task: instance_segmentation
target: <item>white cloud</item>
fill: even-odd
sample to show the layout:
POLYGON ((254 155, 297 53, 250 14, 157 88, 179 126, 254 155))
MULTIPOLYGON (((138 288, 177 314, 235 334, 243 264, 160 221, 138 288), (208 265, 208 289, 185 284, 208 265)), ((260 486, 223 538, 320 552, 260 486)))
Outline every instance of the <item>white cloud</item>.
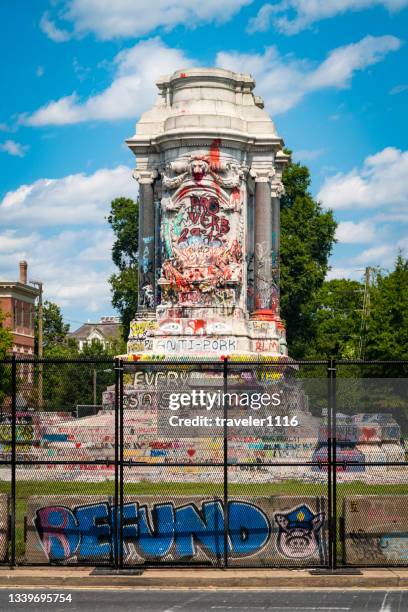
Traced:
POLYGON ((48 13, 44 13, 41 23, 42 30, 53 40, 60 43, 73 35, 80 36, 92 32, 101 40, 108 40, 120 37, 140 37, 161 27, 168 31, 180 24, 191 28, 203 23, 213 22, 218 23, 226 22, 244 6, 251 4, 252 0, 223 0, 222 6, 218 0, 207 0, 203 2, 195 2, 191 0, 113 0, 66 0, 64 8, 59 15, 62 19, 72 24, 73 28, 72 34, 60 29, 50 19, 48 13))
POLYGON ((22 235, 18 238, 14 237, 15 245, 9 244, 8 252, 0 250, 0 267, 3 279, 14 279, 18 274, 18 260, 25 259, 29 262, 29 276, 39 278, 44 284, 45 298, 56 302, 64 308, 79 308, 84 311, 111 310, 108 278, 113 271, 113 265, 111 261, 111 249, 113 237, 110 227, 105 229, 94 232, 82 229, 78 231, 64 230, 49 236, 22 235), (96 261, 88 256, 89 252, 100 248, 100 242, 105 250, 104 255, 96 261))
POLYGON ((383 244, 381 245, 372 247, 365 250, 351 260, 356 264, 369 265, 387 267, 392 264, 395 259, 397 250, 394 244, 383 244))
POLYGON ((0 151, 5 152, 13 156, 24 157, 29 147, 27 145, 23 145, 10 139, 3 142, 5 143, 0 143, 0 151))
POLYGON ((68 31, 58 28, 55 24, 49 17, 49 13, 45 12, 42 16, 40 22, 40 28, 48 37, 55 42, 59 43, 68 41, 70 38, 70 34, 68 31))
POLYGON ((376 225, 369 221, 354 222, 350 221, 339 222, 336 232, 336 238, 339 243, 347 244, 364 243, 370 243, 374 241, 376 236, 376 225))
POLYGON ((338 279, 347 278, 355 280, 360 280, 362 275, 362 271, 351 267, 334 266, 326 273, 326 280, 338 279))
POLYGON ((299 162, 310 161, 316 159, 320 157, 325 153, 325 149, 320 149, 310 150, 304 149, 306 150, 298 150, 293 152, 292 157, 294 161, 301 161, 299 162))
POLYGON ((21 121, 29 125, 36 126, 72 124, 92 120, 112 120, 136 117, 155 101, 157 96, 156 79, 164 74, 173 72, 177 69, 190 66, 192 62, 180 50, 167 47, 158 37, 140 43, 117 54, 114 60, 115 74, 113 81, 109 87, 100 93, 90 97, 86 101, 81 101, 75 92, 56 101, 52 101, 29 116, 23 116, 21 121))
POLYGON ((91 175, 79 174, 70 175, 59 179, 40 179, 29 185, 23 185, 13 191, 8 192, 0 203, 0 226, 11 224, 20 226, 38 227, 91 224, 91 228, 105 223, 104 217, 109 211, 110 200, 118 196, 137 197, 137 184, 131 177, 131 169, 125 166, 118 166, 113 169, 100 169, 91 175))
POLYGON ((393 36, 366 36, 358 42, 332 50, 324 61, 315 67, 305 60, 299 60, 289 56, 280 56, 276 47, 268 47, 263 54, 244 54, 237 52, 222 52, 218 53, 216 62, 219 67, 244 72, 250 72, 255 76, 257 83, 257 90, 264 98, 270 113, 275 114, 286 111, 299 103, 306 94, 326 88, 344 89, 348 87, 355 72, 381 61, 389 52, 399 50, 402 41, 393 36))
POLYGON ((38 66, 35 73, 37 77, 42 77, 44 75, 45 71, 44 67, 42 66, 38 66))
POLYGON ((16 230, 7 230, 0 234, 0 253, 7 253, 15 251, 19 251, 26 248, 35 242, 40 236, 36 233, 32 233, 21 237, 18 235, 16 230))
POLYGON ((45 298, 55 301, 65 308, 77 308, 89 313, 99 310, 111 312, 108 278, 114 269, 111 259, 113 234, 105 218, 109 212, 111 199, 118 196, 137 197, 137 184, 131 177, 131 168, 119 166, 111 170, 101 169, 90 175, 78 174, 56 179, 41 179, 29 185, 24 185, 12 192, 8 193, 0 204, 0 227, 5 228, 0 234, 0 268, 2 277, 8 279, 16 278, 18 271, 18 261, 24 259, 28 260, 30 277, 38 277, 44 282, 45 298))
POLYGON ((391 94, 389 95, 397 95, 404 92, 408 90, 408 84, 401 84, 392 88, 389 93, 391 94))
POLYGON ((325 206, 335 209, 367 208, 386 207, 392 212, 404 211, 408 203, 408 151, 402 151, 393 147, 387 147, 377 154, 367 157, 361 169, 354 169, 348 173, 339 173, 326 179, 317 197, 325 206))
POLYGON ((263 5, 256 16, 249 21, 247 31, 251 33, 267 31, 272 24, 280 32, 288 35, 293 35, 321 20, 330 18, 351 11, 359 11, 381 6, 393 13, 401 10, 408 5, 408 0, 282 0, 274 4, 268 3, 263 5))

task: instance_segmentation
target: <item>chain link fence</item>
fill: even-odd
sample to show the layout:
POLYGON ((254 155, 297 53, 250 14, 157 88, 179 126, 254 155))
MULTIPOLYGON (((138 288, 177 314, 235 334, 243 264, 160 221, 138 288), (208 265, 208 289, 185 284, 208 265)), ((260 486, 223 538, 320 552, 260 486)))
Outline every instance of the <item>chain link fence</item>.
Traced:
POLYGON ((39 565, 57 564, 120 567, 173 566, 334 568, 338 566, 371 566, 408 565, 408 503, 406 445, 408 434, 408 362, 296 361, 290 359, 239 361, 233 359, 153 361, 87 360, 35 360, 10 358, 0 363, 0 563, 39 565))

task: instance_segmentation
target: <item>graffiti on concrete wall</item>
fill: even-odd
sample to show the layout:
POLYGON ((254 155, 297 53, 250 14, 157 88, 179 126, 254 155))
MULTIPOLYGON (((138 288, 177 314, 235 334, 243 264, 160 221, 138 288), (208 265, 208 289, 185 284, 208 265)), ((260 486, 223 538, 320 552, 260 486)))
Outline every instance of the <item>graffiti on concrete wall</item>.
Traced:
POLYGON ((319 547, 319 532, 324 522, 326 514, 323 511, 315 515, 305 503, 304 505, 293 508, 288 513, 275 513, 274 518, 279 527, 277 543, 277 547, 281 554, 290 559, 297 559, 313 557, 319 547))
POLYGON ((408 559, 408 495, 358 495, 344 498, 343 506, 344 520, 344 557, 347 563, 353 565, 381 565, 406 564, 408 559))
MULTIPOLYGON (((233 499, 228 502, 228 520, 227 539, 224 533, 225 516, 223 502, 216 498, 203 499, 197 496, 184 496, 158 502, 155 498, 148 496, 134 499, 126 498, 123 509, 123 542, 125 563, 139 564, 151 561, 204 561, 216 564, 228 553, 231 564, 245 557, 247 563, 270 563, 274 560, 285 565, 302 562, 324 563, 326 559, 327 534, 323 528, 326 514, 310 508, 325 508, 325 498, 308 498, 287 510, 290 500, 300 499, 288 497, 233 499)), ((105 561, 113 558, 115 542, 115 509, 110 500, 101 499, 86 503, 78 503, 79 499, 66 496, 66 502, 61 495, 57 503, 52 503, 52 497, 29 498, 27 560, 32 561, 73 562, 78 561, 105 561)))
MULTIPOLYGON (((22 415, 16 417, 16 451, 18 456, 30 452, 34 438, 34 427, 32 421, 32 417, 29 415, 22 415)), ((11 442, 12 436, 11 419, 6 417, 0 424, 0 455, 7 455, 11 453, 11 442)))
POLYGON ((166 353, 178 353, 184 351, 225 351, 227 352, 237 350, 237 340, 233 337, 221 337, 187 338, 170 338, 158 340, 156 344, 157 349, 166 353))

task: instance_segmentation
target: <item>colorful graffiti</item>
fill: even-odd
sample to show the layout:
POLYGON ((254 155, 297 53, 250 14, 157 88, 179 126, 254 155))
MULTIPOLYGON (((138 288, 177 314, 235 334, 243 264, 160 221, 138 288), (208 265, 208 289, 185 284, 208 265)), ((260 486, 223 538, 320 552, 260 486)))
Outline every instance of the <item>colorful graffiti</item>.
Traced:
POLYGON ((181 295, 184 295, 184 303, 191 298, 186 298, 186 294, 196 294, 196 298, 202 305, 201 296, 211 294, 210 305, 214 305, 213 296, 220 290, 232 284, 236 286, 241 284, 243 257, 242 249, 243 225, 240 212, 242 204, 241 186, 244 174, 238 164, 219 162, 219 153, 216 162, 212 148, 209 157, 195 156, 186 161, 170 163, 163 174, 162 180, 165 191, 162 200, 162 212, 161 235, 163 247, 162 277, 158 280, 163 296, 162 303, 169 305, 181 303, 181 295))
MULTIPOLYGON (((233 499, 228 502, 228 520, 227 539, 224 532, 225 515, 223 502, 216 498, 205 499, 187 496, 159 502, 152 497, 125 500, 123 508, 123 550, 125 563, 144 563, 150 561, 208 561, 216 565, 227 551, 232 564, 243 558, 250 563, 275 559, 285 564, 302 561, 324 560, 326 542, 321 529, 325 521, 325 512, 315 513, 310 507, 309 498, 291 510, 285 512, 289 498, 285 497, 245 499, 233 499)), ((51 498, 30 498, 29 503, 27 554, 28 559, 67 563, 74 561, 101 561, 113 559, 115 543, 115 509, 110 500, 98 499, 77 505, 72 497, 66 496, 66 503, 53 503, 51 498), (49 503, 39 506, 41 500, 49 503)), ((325 505, 324 498, 313 498, 313 505, 325 505)), ((116 514, 118 526, 121 518, 116 514)))
POLYGON ((287 558, 294 559, 310 558, 315 554, 319 547, 320 542, 319 533, 325 519, 325 513, 322 512, 315 515, 306 504, 292 509, 287 514, 275 513, 274 519, 279 526, 279 531, 277 543, 278 550, 287 558))
POLYGON ((160 334, 169 335, 192 335, 196 336, 209 335, 224 334, 231 333, 232 329, 231 324, 225 321, 213 319, 203 320, 205 319, 195 319, 168 318, 160 320, 158 328, 160 334))
MULTIPOLYGON (((343 471, 352 472, 365 472, 365 455, 361 451, 354 447, 347 447, 337 446, 336 451, 336 460, 338 464, 335 471, 341 472, 343 471)), ((314 471, 318 471, 322 470, 327 471, 328 459, 328 451, 327 446, 322 446, 313 453, 312 461, 321 464, 312 468, 314 471)))
POLYGON ((177 353, 187 351, 221 351, 228 352, 237 350, 237 339, 233 337, 224 337, 213 337, 182 338, 170 338, 158 339, 156 343, 156 349, 165 353, 177 353))
MULTIPOLYGON (((30 452, 34 439, 34 428, 32 422, 32 417, 29 415, 23 415, 16 418, 16 444, 17 456, 30 452)), ((0 455, 6 455, 11 453, 11 442, 12 436, 11 419, 5 418, 0 424, 0 455)))

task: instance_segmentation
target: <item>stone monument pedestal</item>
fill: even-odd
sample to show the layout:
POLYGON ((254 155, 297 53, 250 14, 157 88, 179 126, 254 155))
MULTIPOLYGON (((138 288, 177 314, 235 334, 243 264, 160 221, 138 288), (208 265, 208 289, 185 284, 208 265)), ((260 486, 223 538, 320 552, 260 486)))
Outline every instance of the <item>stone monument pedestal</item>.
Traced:
POLYGON ((247 359, 287 357, 285 326, 279 317, 279 255, 281 176, 289 157, 282 151, 283 141, 276 133, 273 122, 263 108, 263 100, 252 92, 256 84, 250 75, 219 69, 187 69, 162 78, 158 83, 159 97, 152 109, 144 113, 137 125, 135 135, 126 141, 138 160, 134 174, 139 183, 139 302, 136 316, 131 325, 128 346, 129 359, 178 358, 218 359, 223 356, 247 359))

